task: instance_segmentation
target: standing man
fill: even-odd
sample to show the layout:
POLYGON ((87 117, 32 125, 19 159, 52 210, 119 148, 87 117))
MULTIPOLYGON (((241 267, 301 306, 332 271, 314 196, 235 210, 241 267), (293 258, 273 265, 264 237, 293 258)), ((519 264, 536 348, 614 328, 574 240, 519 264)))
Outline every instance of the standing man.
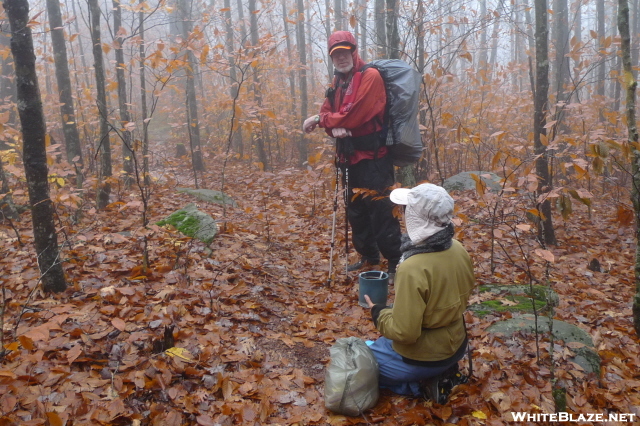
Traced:
POLYGON ((384 140, 383 129, 386 101, 385 85, 376 68, 369 68, 361 72, 365 64, 357 52, 357 41, 349 31, 337 31, 330 36, 328 44, 329 53, 336 71, 333 86, 328 92, 319 114, 306 118, 302 128, 308 134, 318 126, 323 127, 328 135, 336 138, 336 164, 342 171, 348 188, 347 207, 348 218, 352 229, 354 247, 361 257, 360 261, 347 267, 351 272, 367 265, 374 266, 380 264, 380 253, 388 260, 388 271, 392 281, 400 256, 400 223, 393 213, 394 204, 389 199, 389 189, 395 182, 393 164, 384 140), (355 188, 364 189, 354 198, 355 188))

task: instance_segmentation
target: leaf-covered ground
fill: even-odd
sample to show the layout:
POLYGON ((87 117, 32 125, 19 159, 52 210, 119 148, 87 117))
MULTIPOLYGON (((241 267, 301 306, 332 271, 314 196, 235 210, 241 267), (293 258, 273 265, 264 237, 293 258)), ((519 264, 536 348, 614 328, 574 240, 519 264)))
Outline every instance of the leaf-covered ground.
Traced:
MULTIPOLYGON (((324 409, 323 384, 330 346, 338 338, 354 335, 373 340, 377 335, 367 311, 357 305, 356 275, 344 277, 344 214, 338 214, 335 280, 327 287, 333 204, 333 172, 328 159, 306 171, 290 168, 271 173, 257 172, 255 166, 242 162, 228 163, 225 191, 237 201, 238 207, 207 204, 174 190, 192 184, 184 162, 159 169, 150 201, 151 226, 142 229, 141 201, 135 190, 116 189, 112 205, 105 211, 96 211, 85 201, 80 215, 71 207, 76 199, 57 190, 59 230, 70 288, 62 295, 44 295, 39 291, 28 212, 10 226, 7 222, 0 224, 0 278, 4 291, 4 342, 7 353, 0 363, 0 425, 78 425, 82 424, 163 425, 349 425, 353 424, 422 425, 432 424, 489 425, 511 424, 511 412, 553 412, 551 376, 567 389, 568 411, 579 414, 619 412, 640 414, 640 347, 632 327, 630 303, 634 289, 632 267, 635 250, 633 230, 614 221, 615 200, 607 197, 595 200, 591 216, 579 208, 567 222, 556 218, 559 245, 545 251, 536 243, 529 223, 514 218, 507 201, 501 205, 493 256, 491 246, 492 201, 473 194, 457 194, 458 235, 474 258, 478 283, 548 283, 561 297, 554 315, 591 333, 603 362, 600 377, 590 377, 568 359, 570 349, 554 351, 555 363, 550 363, 548 341, 540 341, 540 360, 533 337, 521 335, 507 338, 487 334, 486 327, 510 313, 480 318, 466 314, 474 349, 474 376, 468 385, 458 386, 445 406, 383 392, 377 406, 358 419, 334 415, 324 409), (208 246, 152 224, 194 200, 218 221, 223 232, 208 246), (165 331, 173 327, 174 356, 161 351, 165 331), (593 257, 599 259, 604 272, 591 272, 586 267, 593 257), (142 262, 145 236, 151 268, 145 272, 142 262)), ((222 161, 210 158, 209 171, 201 182, 204 187, 219 190, 222 161)), ((18 189, 14 194, 15 202, 26 204, 26 194, 18 189)))

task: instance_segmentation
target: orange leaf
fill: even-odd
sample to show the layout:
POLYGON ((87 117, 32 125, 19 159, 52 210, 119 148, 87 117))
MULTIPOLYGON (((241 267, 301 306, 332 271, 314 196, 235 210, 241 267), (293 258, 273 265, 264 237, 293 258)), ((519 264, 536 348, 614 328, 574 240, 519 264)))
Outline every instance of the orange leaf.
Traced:
POLYGON ((124 321, 122 319, 118 318, 114 318, 111 322, 113 326, 117 329, 121 331, 125 331, 126 325, 124 321))
POLYGON ((18 337, 18 339, 23 348, 27 350, 33 350, 34 348, 33 340, 26 336, 23 335, 18 337))
POLYGON ((52 426, 63 426, 63 422, 57 412, 47 412, 46 414, 48 419, 49 425, 52 426))
POLYGON ((6 345, 5 344, 5 349, 9 351, 14 351, 18 349, 20 345, 19 343, 14 341, 15 342, 10 343, 6 345))

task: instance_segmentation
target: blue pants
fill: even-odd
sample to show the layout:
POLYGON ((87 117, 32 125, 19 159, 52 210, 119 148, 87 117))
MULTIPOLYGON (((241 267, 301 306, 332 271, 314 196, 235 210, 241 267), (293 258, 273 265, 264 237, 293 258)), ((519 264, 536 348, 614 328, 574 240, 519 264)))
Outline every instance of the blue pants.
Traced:
POLYGON ((440 367, 427 367, 411 365, 404 362, 401 355, 394 351, 391 340, 384 337, 379 337, 370 347, 374 354, 379 366, 379 387, 386 388, 397 394, 411 396, 421 396, 420 385, 420 381, 428 379, 438 375, 447 370, 451 365, 440 367))

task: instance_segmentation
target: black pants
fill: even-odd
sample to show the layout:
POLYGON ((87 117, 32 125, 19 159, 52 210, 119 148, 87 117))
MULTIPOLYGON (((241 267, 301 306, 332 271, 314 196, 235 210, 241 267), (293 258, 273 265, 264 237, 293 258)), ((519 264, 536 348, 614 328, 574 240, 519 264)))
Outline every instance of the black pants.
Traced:
POLYGON ((389 199, 389 187, 395 183, 392 159, 388 155, 382 158, 371 160, 362 160, 356 164, 348 167, 348 218, 352 229, 353 243, 356 250, 365 260, 374 262, 380 259, 380 253, 389 261, 390 270, 394 272, 401 255, 400 246, 401 234, 399 220, 393 216, 394 203, 389 199), (379 195, 375 196, 363 194, 353 200, 353 188, 364 188, 377 191, 379 195))

